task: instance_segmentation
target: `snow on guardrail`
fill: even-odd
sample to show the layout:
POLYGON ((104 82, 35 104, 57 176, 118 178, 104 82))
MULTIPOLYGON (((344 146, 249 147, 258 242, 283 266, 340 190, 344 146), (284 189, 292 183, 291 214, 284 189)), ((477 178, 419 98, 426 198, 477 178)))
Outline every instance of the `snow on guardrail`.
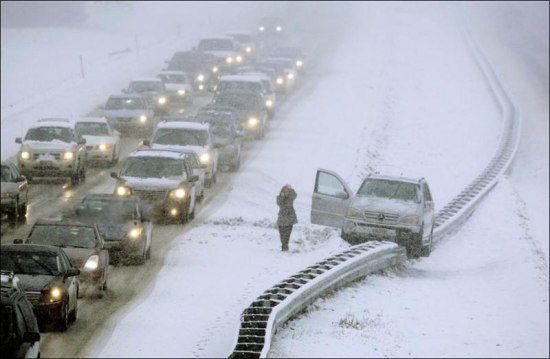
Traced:
MULTIPOLYGON (((321 295, 374 272, 389 268, 405 261, 406 257, 405 249, 389 242, 368 242, 352 247, 348 250, 312 265, 268 289, 256 299, 242 312, 240 328, 234 343, 234 348, 228 358, 250 358, 267 357, 273 335, 277 329, 321 295)), ((465 18, 459 20, 463 36, 499 105, 502 118, 501 135, 496 153, 481 174, 476 178, 436 214, 433 237, 436 242, 463 222, 481 200, 494 186, 511 165, 519 144, 521 120, 517 108, 487 60, 465 27, 465 18)))

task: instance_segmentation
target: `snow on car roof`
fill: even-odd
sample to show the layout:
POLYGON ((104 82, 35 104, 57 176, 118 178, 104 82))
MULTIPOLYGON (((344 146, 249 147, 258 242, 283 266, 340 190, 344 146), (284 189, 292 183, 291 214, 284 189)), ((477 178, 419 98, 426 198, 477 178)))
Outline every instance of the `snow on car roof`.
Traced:
POLYGON ((185 129, 189 129, 207 131, 209 130, 209 125, 207 124, 199 123, 195 122, 179 121, 165 121, 167 122, 162 122, 157 125, 157 128, 162 128, 185 129))
POLYGON ((78 118, 75 120, 77 124, 78 123, 87 123, 85 122, 94 123, 106 123, 107 121, 108 120, 104 117, 81 117, 83 118, 78 118))
POLYGON ((134 93, 132 94, 115 94, 110 96, 109 98, 118 99, 138 99, 138 98, 142 99, 145 97, 141 94, 134 93))
POLYGON ((252 82, 256 83, 260 81, 262 81, 261 80, 252 76, 246 75, 225 75, 220 78, 220 82, 227 81, 233 81, 248 82, 252 82))
POLYGON ((419 182, 421 178, 408 177, 378 174, 372 174, 367 177, 367 178, 376 179, 386 180, 397 181, 402 182, 419 183, 419 182))
POLYGON ((37 121, 28 128, 50 127, 58 127, 73 128, 74 126, 74 121, 68 119, 60 118, 45 118, 37 121))
POLYGON ((166 158, 179 159, 185 156, 186 154, 179 151, 162 150, 148 149, 144 149, 135 151, 128 155, 129 158, 146 157, 161 157, 166 158))
POLYGON ((222 35, 218 36, 212 36, 203 38, 198 41, 207 40, 216 40, 220 39, 225 40, 229 40, 234 41, 234 39, 228 36, 222 35))
POLYGON ((131 80, 131 82, 161 82, 161 80, 155 77, 144 77, 142 78, 136 78, 131 80))
POLYGON ((244 72, 240 73, 241 76, 245 76, 254 77, 263 80, 271 80, 271 78, 266 74, 262 72, 244 72))
POLYGON ((162 75, 186 75, 187 73, 183 71, 178 71, 172 70, 168 71, 169 70, 165 71, 161 71, 157 74, 162 75))

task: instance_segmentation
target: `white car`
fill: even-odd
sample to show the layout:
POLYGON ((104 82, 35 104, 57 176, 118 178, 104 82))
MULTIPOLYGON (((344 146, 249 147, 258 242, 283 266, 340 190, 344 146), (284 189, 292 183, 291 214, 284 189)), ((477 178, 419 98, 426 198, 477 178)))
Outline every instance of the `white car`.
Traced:
POLYGON ((194 122, 178 121, 163 121, 159 123, 151 141, 144 141, 143 144, 154 149, 162 149, 182 151, 191 150, 198 154, 201 165, 205 166, 205 183, 208 188, 216 181, 217 170, 218 164, 218 150, 219 146, 215 144, 208 124, 203 124, 194 122))
POLYGON ((390 240, 406 247, 409 256, 428 255, 431 250, 434 222, 434 204, 428 184, 424 178, 410 178, 376 175, 370 175, 365 178, 355 195, 345 182, 334 172, 323 169, 318 169, 316 177, 311 210, 311 223, 341 228, 342 238, 353 244, 374 238, 390 240))
POLYGON ((274 112, 276 104, 276 98, 275 87, 273 82, 271 78, 266 73, 260 72, 248 71, 250 72, 242 72, 238 75, 257 81, 262 85, 266 100, 265 103, 268 112, 271 117, 274 112))
POLYGON ((76 129, 81 136, 86 140, 87 160, 111 165, 115 165, 119 161, 120 145, 120 133, 112 128, 105 117, 89 117, 76 120, 76 129))
POLYGON ((215 37, 202 39, 200 40, 196 49, 198 51, 216 56, 221 62, 222 69, 228 70, 234 68, 242 63, 244 59, 239 45, 231 37, 223 36, 215 37))
POLYGON ((196 200, 201 203, 204 198, 204 193, 206 177, 206 171, 207 165, 201 164, 199 155, 193 150, 187 149, 180 152, 187 154, 185 160, 188 165, 188 167, 192 169, 193 175, 197 175, 198 179, 195 183, 196 188, 195 192, 196 200))

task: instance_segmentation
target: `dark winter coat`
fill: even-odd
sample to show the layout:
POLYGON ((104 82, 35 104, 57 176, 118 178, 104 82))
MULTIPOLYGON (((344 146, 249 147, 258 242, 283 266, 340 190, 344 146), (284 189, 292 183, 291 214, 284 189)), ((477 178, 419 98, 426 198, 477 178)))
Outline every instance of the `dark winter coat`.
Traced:
POLYGON ((284 196, 280 193, 277 197, 277 205, 280 207, 278 215, 277 224, 279 227, 284 226, 289 226, 293 225, 297 223, 297 217, 295 211, 293 207, 293 203, 297 196, 296 192, 292 188, 289 192, 288 196, 284 196))

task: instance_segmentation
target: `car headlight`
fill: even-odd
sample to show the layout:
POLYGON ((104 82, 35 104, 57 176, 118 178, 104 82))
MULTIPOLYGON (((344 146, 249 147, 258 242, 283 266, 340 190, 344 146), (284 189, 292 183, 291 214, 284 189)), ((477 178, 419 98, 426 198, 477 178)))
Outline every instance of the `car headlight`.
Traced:
POLYGON ((265 103, 266 107, 270 107, 269 108, 273 106, 273 101, 271 99, 267 99, 265 103))
POLYGON ((167 100, 167 98, 163 96, 162 96, 158 98, 158 104, 162 105, 166 104, 167 100))
POLYGON ((296 62, 296 66, 298 67, 302 67, 303 65, 303 64, 302 60, 297 60, 296 62))
POLYGON ((147 116, 145 115, 141 115, 139 118, 139 119, 141 123, 145 123, 147 120, 147 116))
POLYGON ((199 159, 202 164, 207 164, 209 163, 211 158, 209 153, 204 153, 200 155, 199 159))
POLYGON ((346 217, 351 218, 362 218, 363 214, 364 213, 360 210, 356 208, 351 207, 347 209, 346 217))
POLYGON ((419 217, 415 215, 409 215, 411 216, 407 216, 401 217, 400 222, 402 223, 411 224, 415 225, 419 223, 419 217))
POLYGON ((249 46, 248 45, 245 49, 246 54, 247 53, 251 53, 252 52, 252 48, 249 46))
POLYGON ((201 83, 198 87, 200 91, 204 90, 204 85, 202 84, 201 83))
POLYGON ((277 85, 282 85, 284 82, 284 78, 280 76, 278 77, 277 77, 276 81, 277 85))
POLYGON ((234 59, 231 57, 227 57, 226 60, 227 63, 229 64, 233 63, 234 59))
POLYGON ((108 143, 101 143, 98 147, 100 151, 105 151, 111 148, 112 146, 112 144, 108 143))
POLYGON ((178 90, 177 91, 178 95, 183 96, 187 93, 186 92, 184 89, 180 89, 178 90))
POLYGON ((197 77, 197 81, 199 82, 203 82, 205 80, 205 76, 203 74, 199 74, 197 77))
POLYGON ((178 199, 182 199, 185 198, 186 193, 185 189, 181 188, 177 188, 177 189, 171 191, 171 194, 170 192, 171 197, 174 197, 178 199))
POLYGON ((261 32, 264 32, 265 31, 265 27, 263 26, 259 26, 258 30, 261 32))
POLYGON ((282 27, 280 26, 276 26, 276 30, 277 32, 281 32, 282 31, 282 27))
POLYGON ((287 76, 288 79, 291 80, 294 78, 294 74, 292 73, 288 73, 287 76))
POLYGON ((30 157, 30 152, 26 151, 22 151, 24 152, 21 152, 21 157, 23 160, 27 160, 30 159, 31 155, 30 157))
POLYGON ((137 239, 141 237, 142 231, 143 229, 140 227, 136 227, 131 229, 130 230, 128 233, 128 237, 131 239, 137 239))
POLYGON ((64 153, 63 158, 65 160, 71 160, 75 157, 74 156, 73 152, 69 151, 68 151, 64 153))
POLYGON ((61 300, 62 298, 63 293, 62 289, 56 286, 54 286, 49 290, 49 294, 50 302, 56 302, 61 300))
POLYGON ((212 69, 213 74, 214 73, 217 73, 219 70, 220 69, 216 66, 215 65, 212 69))
POLYGON ((117 195, 120 196, 128 196, 132 193, 131 192, 130 188, 127 187, 122 185, 119 185, 116 190, 117 195))
POLYGON ((252 127, 256 127, 258 125, 259 121, 257 117, 250 117, 247 122, 248 126, 252 127))
POLYGON ((97 255, 93 255, 89 257, 85 264, 83 268, 83 270, 88 271, 93 271, 97 269, 99 265, 99 256, 97 255))
POLYGON ((242 62, 242 57, 241 56, 237 56, 236 58, 236 62, 238 63, 242 62))

